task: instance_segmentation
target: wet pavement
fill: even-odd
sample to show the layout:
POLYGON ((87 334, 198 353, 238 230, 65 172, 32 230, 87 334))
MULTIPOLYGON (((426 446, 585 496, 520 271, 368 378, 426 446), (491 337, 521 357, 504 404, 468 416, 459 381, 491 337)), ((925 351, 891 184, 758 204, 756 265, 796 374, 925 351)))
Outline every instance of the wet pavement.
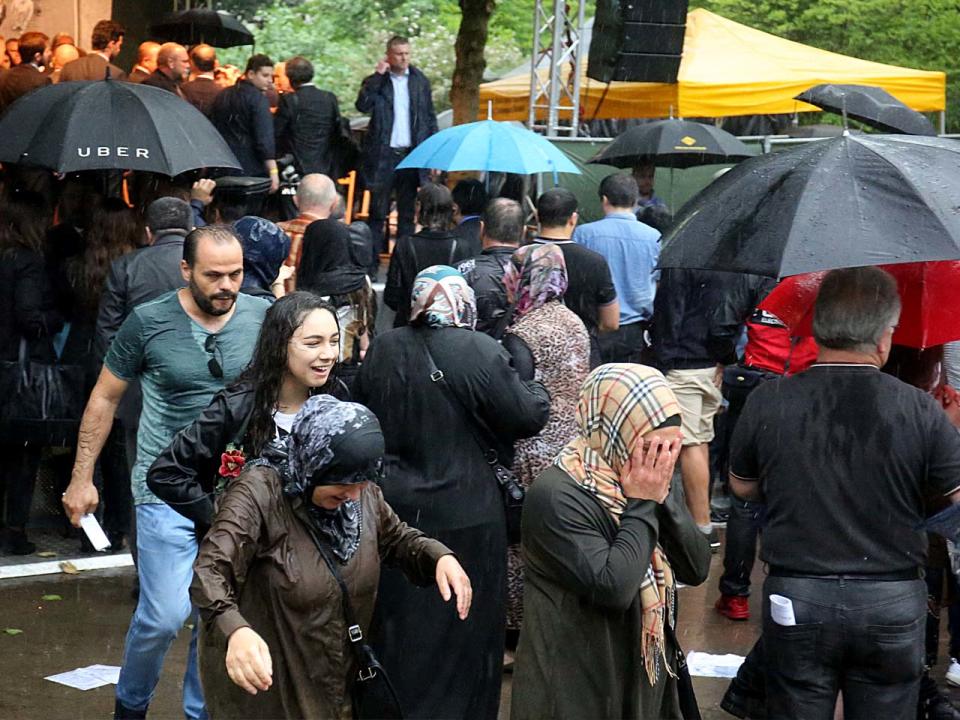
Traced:
MULTIPOLYGON (((120 665, 124 636, 135 603, 131 596, 133 568, 0 580, 0 720, 108 719, 112 714, 114 685, 82 692, 44 680, 45 676, 93 664, 120 665), (7 628, 23 630, 21 634, 9 635, 2 631, 7 628), (43 595, 59 595, 62 600, 43 600, 43 595)), ((759 594, 751 598, 752 619, 737 624, 718 615, 713 609, 722 556, 715 555, 709 579, 702 587, 680 589, 680 641, 687 651, 746 654, 759 632, 759 594)), ((151 710, 150 718, 183 718, 180 705, 182 679, 189 634, 185 630, 172 647, 151 710)), ((728 680, 693 678, 704 720, 731 718, 717 707, 728 680)), ((501 718, 509 718, 509 674, 505 678, 501 718)), ((946 667, 943 658, 934 675, 941 682, 946 667)), ((759 564, 754 573, 755 582, 763 579, 759 564)))

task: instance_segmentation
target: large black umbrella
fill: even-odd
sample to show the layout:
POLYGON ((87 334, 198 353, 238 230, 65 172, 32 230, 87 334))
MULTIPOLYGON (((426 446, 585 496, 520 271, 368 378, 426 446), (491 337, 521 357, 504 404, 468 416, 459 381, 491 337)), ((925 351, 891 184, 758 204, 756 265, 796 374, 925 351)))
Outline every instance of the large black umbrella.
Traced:
POLYGON ((680 211, 664 239, 660 257, 661 267, 688 267, 752 273, 776 277, 843 267, 960 259, 960 144, 953 140, 899 135, 849 135, 817 141, 742 162, 689 201, 680 211))
POLYGON ((627 168, 642 163, 649 163, 660 167, 685 168, 702 165, 722 163, 733 163, 754 155, 754 151, 732 135, 714 126, 677 119, 668 119, 635 126, 618 136, 588 162, 627 168))
POLYGON ((822 84, 813 87, 796 96, 796 99, 821 108, 829 112, 845 115, 885 132, 911 135, 936 136, 936 131, 928 119, 920 113, 910 108, 880 87, 859 85, 822 84))
POLYGON ((238 18, 228 12, 197 8, 168 15, 163 21, 151 26, 151 33, 156 39, 188 45, 203 43, 222 48, 254 44, 254 37, 238 18))
POLYGON ((206 117, 193 106, 170 92, 141 84, 101 80, 93 81, 64 82, 40 88, 17 100, 0 119, 0 161, 47 168, 63 173, 88 170, 123 169, 150 171, 173 176, 192 169, 207 167, 239 169, 240 165, 222 137, 206 117))

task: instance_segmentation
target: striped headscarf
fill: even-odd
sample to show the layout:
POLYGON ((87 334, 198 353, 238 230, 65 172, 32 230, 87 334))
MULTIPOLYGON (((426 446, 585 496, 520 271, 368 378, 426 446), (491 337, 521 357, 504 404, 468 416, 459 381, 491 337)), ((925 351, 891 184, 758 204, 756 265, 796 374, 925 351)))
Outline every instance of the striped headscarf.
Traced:
POLYGON ((433 327, 446 327, 451 326, 474 329, 476 321, 476 303, 474 293, 461 273, 451 267, 443 265, 433 265, 419 272, 415 279, 411 295, 411 307, 410 320, 411 324, 420 323, 433 327))
POLYGON ((514 252, 503 279, 510 301, 516 303, 515 314, 516 319, 552 300, 562 299, 568 286, 568 279, 563 252, 558 245, 549 243, 527 245, 514 252))
MULTIPOLYGON (((582 387, 576 417, 580 433, 558 455, 555 464, 568 473, 581 488, 593 495, 618 523, 627 502, 619 480, 637 443, 642 441, 642 436, 682 411, 661 372, 639 364, 616 363, 599 366, 588 375, 582 387)), ((653 686, 659 678, 661 667, 666 667, 668 674, 674 675, 665 656, 664 622, 674 622, 675 588, 672 571, 662 550, 658 545, 653 553, 640 590, 643 628, 642 651, 649 681, 653 686)))

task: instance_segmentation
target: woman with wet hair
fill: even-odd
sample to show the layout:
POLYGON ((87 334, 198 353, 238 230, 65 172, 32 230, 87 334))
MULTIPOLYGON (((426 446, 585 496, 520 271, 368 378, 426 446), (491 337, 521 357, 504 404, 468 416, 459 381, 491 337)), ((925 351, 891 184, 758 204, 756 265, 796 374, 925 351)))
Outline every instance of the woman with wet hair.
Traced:
POLYGON ((258 456, 270 441, 289 432, 295 415, 311 395, 318 393, 347 398, 348 391, 335 375, 340 341, 336 310, 328 302, 310 293, 298 291, 281 298, 267 311, 250 364, 235 384, 218 393, 196 421, 178 433, 171 444, 151 466, 147 480, 150 490, 196 525, 200 536, 212 522, 216 496, 230 480, 238 475, 246 459, 258 456))

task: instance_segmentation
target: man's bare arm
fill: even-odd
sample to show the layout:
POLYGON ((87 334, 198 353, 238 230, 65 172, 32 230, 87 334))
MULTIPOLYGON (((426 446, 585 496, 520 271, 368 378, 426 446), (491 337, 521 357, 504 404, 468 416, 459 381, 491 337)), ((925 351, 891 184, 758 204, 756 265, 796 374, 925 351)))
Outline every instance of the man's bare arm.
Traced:
POLYGON ((99 501, 98 493, 93 483, 93 477, 95 465, 110 432, 117 408, 129 383, 114 375, 108 368, 104 366, 87 404, 80 424, 76 458, 69 485, 62 499, 63 505, 72 525, 79 527, 81 515, 95 511, 99 501))
POLYGON ((620 314, 619 301, 615 299, 613 302, 603 305, 598 308, 598 328, 601 333, 616 331, 619 327, 619 318, 620 314))

